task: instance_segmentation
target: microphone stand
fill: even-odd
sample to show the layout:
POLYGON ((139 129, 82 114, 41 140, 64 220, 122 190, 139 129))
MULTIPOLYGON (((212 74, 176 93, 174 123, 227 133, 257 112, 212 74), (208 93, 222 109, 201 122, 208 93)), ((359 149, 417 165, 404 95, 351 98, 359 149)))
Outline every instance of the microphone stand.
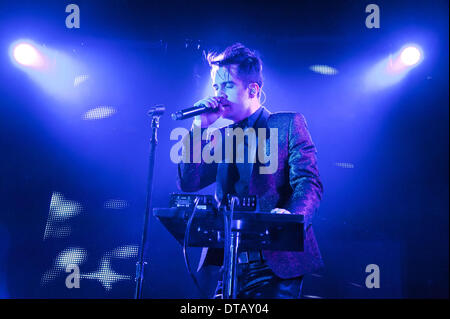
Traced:
POLYGON ((231 199, 231 210, 228 211, 225 206, 224 213, 227 220, 225 224, 226 229, 225 232, 226 239, 224 245, 224 269, 222 295, 222 299, 237 299, 237 261, 241 238, 240 233, 242 224, 240 220, 234 220, 233 216, 236 202, 239 203, 239 199, 234 195, 231 199))
POLYGON ((142 299, 143 293, 144 267, 147 263, 144 259, 146 245, 148 234, 148 227, 151 204, 152 193, 152 189, 156 147, 158 142, 157 137, 157 131, 159 127, 159 121, 165 110, 164 106, 158 105, 149 110, 148 114, 151 118, 151 130, 150 146, 148 170, 147 187, 146 204, 143 229, 138 261, 136 264, 136 278, 135 299, 142 299))

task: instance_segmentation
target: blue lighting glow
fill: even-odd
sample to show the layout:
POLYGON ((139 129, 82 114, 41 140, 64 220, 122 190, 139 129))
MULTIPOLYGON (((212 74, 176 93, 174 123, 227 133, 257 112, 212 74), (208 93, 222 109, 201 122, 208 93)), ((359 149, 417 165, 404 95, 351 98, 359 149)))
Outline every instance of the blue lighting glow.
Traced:
POLYGON ((84 112, 83 119, 86 120, 96 120, 111 117, 114 113, 115 115, 116 111, 113 107, 107 106, 101 106, 90 110, 85 113, 84 112))
POLYGON ((105 201, 104 206, 106 208, 110 209, 119 210, 127 208, 129 205, 127 201, 126 200, 113 199, 105 201))
POLYGON ((33 44, 26 42, 21 42, 14 46, 13 51, 13 56, 16 62, 22 65, 32 67, 38 68, 42 68, 45 64, 45 59, 43 56, 33 44))
POLYGON ((395 84, 401 81, 411 70, 419 65, 423 61, 424 57, 423 50, 417 45, 409 44, 404 46, 394 54, 392 54, 378 63, 370 69, 366 76, 366 87, 370 89, 378 89, 387 87, 395 84))
POLYGON ((111 262, 112 258, 125 259, 136 257, 138 253, 138 246, 134 245, 123 245, 125 246, 120 246, 111 251, 106 252, 101 259, 98 267, 96 271, 82 274, 81 273, 80 278, 95 280, 98 280, 104 288, 104 289, 108 291, 112 289, 112 285, 118 281, 125 280, 131 280, 131 275, 120 274, 113 270, 111 266, 111 262))
POLYGON ((58 192, 53 192, 50 203, 49 215, 47 221, 44 234, 44 240, 51 237, 60 238, 66 237, 70 235, 71 231, 70 225, 64 223, 69 219, 81 214, 80 213, 83 209, 80 203, 70 200, 66 199, 62 194, 58 192))
POLYGON ((14 65, 24 72, 47 93, 57 98, 61 98, 72 99, 75 93, 73 89, 74 85, 74 79, 82 70, 81 64, 73 59, 63 52, 40 45, 28 39, 22 39, 12 43, 9 49, 9 53, 11 61, 14 65))
POLYGON ((92 272, 80 275, 80 278, 97 280, 101 283, 105 290, 112 290, 112 284, 118 281, 123 280, 130 280, 132 276, 128 275, 123 275, 116 272, 111 268, 111 260, 107 257, 103 257, 98 268, 95 272, 92 272))
POLYGON ((45 272, 41 278, 41 285, 46 285, 51 281, 55 279, 63 273, 65 273, 66 267, 69 265, 79 265, 85 262, 88 256, 87 252, 84 248, 76 247, 68 247, 59 253, 55 259, 51 268, 45 272))
POLYGON ((76 76, 74 80, 74 84, 73 82, 74 87, 77 87, 89 79, 89 75, 78 75, 80 76, 76 76))
POLYGON ((316 73, 318 73, 324 75, 335 75, 339 72, 338 71, 337 69, 330 66, 324 65, 312 65, 311 67, 310 65, 310 70, 316 73))
POLYGON ((417 64, 421 61, 423 56, 422 52, 420 48, 415 46, 408 46, 402 50, 400 55, 400 59, 402 63, 406 66, 412 66, 417 64))
POLYGON ((354 164, 350 163, 345 163, 339 162, 334 164, 338 167, 349 169, 350 169, 354 168, 354 164))

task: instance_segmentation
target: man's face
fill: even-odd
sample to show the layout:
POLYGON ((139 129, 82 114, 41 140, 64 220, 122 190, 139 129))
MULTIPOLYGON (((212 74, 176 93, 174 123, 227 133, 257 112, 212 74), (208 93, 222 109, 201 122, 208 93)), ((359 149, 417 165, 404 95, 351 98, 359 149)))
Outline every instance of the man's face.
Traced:
POLYGON ((241 80, 237 76, 237 65, 230 65, 232 66, 215 68, 211 71, 212 83, 216 96, 224 97, 222 105, 224 110, 222 116, 227 119, 234 120, 240 118, 240 114, 245 112, 250 104, 248 89, 241 80))

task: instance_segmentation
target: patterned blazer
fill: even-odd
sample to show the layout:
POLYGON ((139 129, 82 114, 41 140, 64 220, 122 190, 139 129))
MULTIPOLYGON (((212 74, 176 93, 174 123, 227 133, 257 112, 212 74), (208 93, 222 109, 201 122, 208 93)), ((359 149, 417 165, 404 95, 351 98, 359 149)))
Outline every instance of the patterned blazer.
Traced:
MULTIPOLYGON (((249 194, 258 196, 259 211, 269 211, 275 208, 283 208, 294 214, 304 214, 305 229, 304 252, 271 251, 262 251, 269 266, 276 275, 284 279, 300 276, 317 270, 323 266, 321 255, 313 232, 312 223, 313 216, 317 212, 322 195, 323 189, 317 165, 316 149, 312 141, 303 114, 288 112, 271 113, 264 107, 262 112, 255 124, 253 129, 264 128, 278 128, 278 169, 272 174, 260 174, 256 164, 249 165, 250 175, 249 194)), ((214 162, 209 164, 202 162, 200 163, 179 163, 178 168, 178 187, 185 192, 195 192, 215 182, 218 174, 224 164, 214 162)), ((199 268, 204 264, 221 265, 222 251, 204 248, 199 268)), ((269 147, 269 135, 266 133, 266 147, 269 147)))

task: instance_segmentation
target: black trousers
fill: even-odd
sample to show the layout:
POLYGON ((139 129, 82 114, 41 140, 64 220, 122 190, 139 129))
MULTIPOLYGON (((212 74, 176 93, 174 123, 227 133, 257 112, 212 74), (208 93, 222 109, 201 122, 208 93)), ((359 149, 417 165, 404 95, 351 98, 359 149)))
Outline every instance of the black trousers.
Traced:
MULTIPOLYGON (((275 275, 271 269, 267 265, 265 261, 259 261, 255 262, 238 264, 237 269, 238 290, 237 299, 297 299, 301 297, 301 292, 303 280, 303 276, 289 279, 283 279, 275 275)), ((222 281, 219 281, 213 299, 222 299, 222 289, 223 285, 222 281)))

